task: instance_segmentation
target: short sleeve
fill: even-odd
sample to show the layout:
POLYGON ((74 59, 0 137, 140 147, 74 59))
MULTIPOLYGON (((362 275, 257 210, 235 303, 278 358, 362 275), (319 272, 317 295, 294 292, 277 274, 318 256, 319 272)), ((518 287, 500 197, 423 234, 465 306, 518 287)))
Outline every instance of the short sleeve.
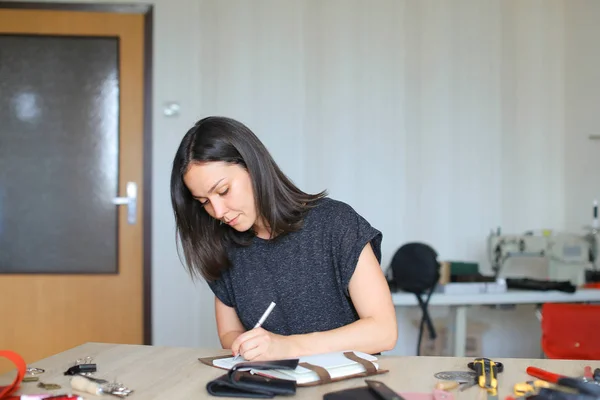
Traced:
POLYGON ((231 292, 231 285, 228 285, 228 281, 227 272, 224 272, 219 279, 212 281, 207 281, 208 285, 214 294, 221 302, 227 306, 231 307, 235 306, 231 292))
POLYGON ((340 282, 346 295, 349 295, 348 287, 351 278, 356 268, 359 257, 365 246, 370 243, 374 253, 379 263, 381 263, 381 253, 382 233, 376 229, 363 217, 348 205, 341 203, 342 204, 335 214, 337 214, 333 223, 332 240, 333 255, 340 282))

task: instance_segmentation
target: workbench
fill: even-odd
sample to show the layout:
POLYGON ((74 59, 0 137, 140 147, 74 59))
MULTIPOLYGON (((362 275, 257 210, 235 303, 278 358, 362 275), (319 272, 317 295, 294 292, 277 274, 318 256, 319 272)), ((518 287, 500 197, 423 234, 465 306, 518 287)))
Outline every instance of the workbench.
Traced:
MULTIPOLYGON (((492 305, 562 303, 600 302, 600 289, 580 289, 573 293, 569 293, 557 291, 539 291, 509 290, 505 292, 497 293, 455 294, 433 293, 429 305, 433 307, 438 306, 446 306, 450 307, 454 327, 453 332, 453 356, 458 357, 464 356, 467 331, 467 309, 473 306, 492 305)), ((397 307, 407 307, 418 306, 415 294, 400 292, 394 292, 392 296, 393 304, 397 307)))
MULTIPOLYGON (((46 371, 40 375, 40 381, 55 383, 69 388, 69 377, 62 373, 78 359, 92 357, 97 366, 96 377, 119 381, 135 391, 126 399, 136 400, 141 399, 198 400, 217 399, 206 392, 206 383, 224 373, 224 371, 199 363, 198 358, 231 353, 223 349, 169 347, 96 343, 88 343, 27 365, 31 367, 41 368, 46 371)), ((433 357, 387 356, 378 356, 380 368, 389 369, 388 373, 377 375, 370 378, 383 382, 400 394, 410 392, 430 393, 438 381, 434 376, 435 372, 461 370, 468 371, 467 364, 473 359, 457 357, 433 357)), ((572 376, 582 376, 586 364, 596 368, 600 367, 600 361, 591 362, 538 359, 495 359, 504 364, 504 370, 499 376, 498 399, 504 400, 507 395, 512 395, 514 384, 533 379, 525 373, 528 366, 534 366, 554 372, 572 376)), ((293 399, 321 399, 325 393, 349 388, 365 386, 364 378, 354 378, 345 381, 310 387, 298 387, 293 399)), ((455 389, 450 392, 456 400, 485 398, 485 390, 475 386, 461 392, 455 389)), ((22 384, 19 394, 33 394, 41 391, 33 381, 22 384)), ((0 386, 9 384, 15 375, 14 371, 0 375, 0 386)), ((102 398, 88 394, 73 392, 88 399, 102 398)), ((105 395, 106 399, 117 398, 105 395)), ((287 397, 277 396, 282 399, 287 397)))

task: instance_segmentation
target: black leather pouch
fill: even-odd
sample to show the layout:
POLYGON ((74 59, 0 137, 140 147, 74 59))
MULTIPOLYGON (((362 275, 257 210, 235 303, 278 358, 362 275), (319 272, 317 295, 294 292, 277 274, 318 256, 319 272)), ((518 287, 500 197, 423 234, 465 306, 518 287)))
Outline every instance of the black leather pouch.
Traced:
POLYGON ((293 380, 286 380, 268 377, 257 374, 249 373, 249 369, 259 372, 277 369, 287 369, 294 370, 297 366, 300 359, 283 360, 260 362, 250 362, 240 363, 236 365, 225 374, 207 383, 206 389, 210 395, 221 397, 260 398, 272 398, 278 395, 294 395, 296 392, 296 382, 293 380))

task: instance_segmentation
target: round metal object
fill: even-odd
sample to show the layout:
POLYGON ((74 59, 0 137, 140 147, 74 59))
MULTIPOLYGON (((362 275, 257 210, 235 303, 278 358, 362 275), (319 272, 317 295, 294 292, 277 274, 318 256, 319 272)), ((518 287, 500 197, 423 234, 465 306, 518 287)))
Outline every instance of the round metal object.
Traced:
POLYGON ((476 375, 474 371, 445 371, 434 374, 434 377, 441 380, 448 380, 462 382, 470 382, 474 380, 476 375))
POLYGON ((32 367, 28 367, 26 370, 26 373, 32 375, 37 375, 45 372, 45 370, 41 368, 32 367))

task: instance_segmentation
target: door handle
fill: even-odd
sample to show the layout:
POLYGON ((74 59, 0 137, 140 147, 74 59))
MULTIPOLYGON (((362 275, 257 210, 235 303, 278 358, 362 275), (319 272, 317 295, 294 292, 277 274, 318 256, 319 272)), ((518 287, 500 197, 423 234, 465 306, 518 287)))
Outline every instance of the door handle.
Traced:
POLYGON ((112 203, 116 205, 125 205, 128 207, 127 220, 129 224, 136 224, 137 206, 137 184, 134 182, 127 182, 126 191, 127 197, 117 197, 112 200, 112 203))

